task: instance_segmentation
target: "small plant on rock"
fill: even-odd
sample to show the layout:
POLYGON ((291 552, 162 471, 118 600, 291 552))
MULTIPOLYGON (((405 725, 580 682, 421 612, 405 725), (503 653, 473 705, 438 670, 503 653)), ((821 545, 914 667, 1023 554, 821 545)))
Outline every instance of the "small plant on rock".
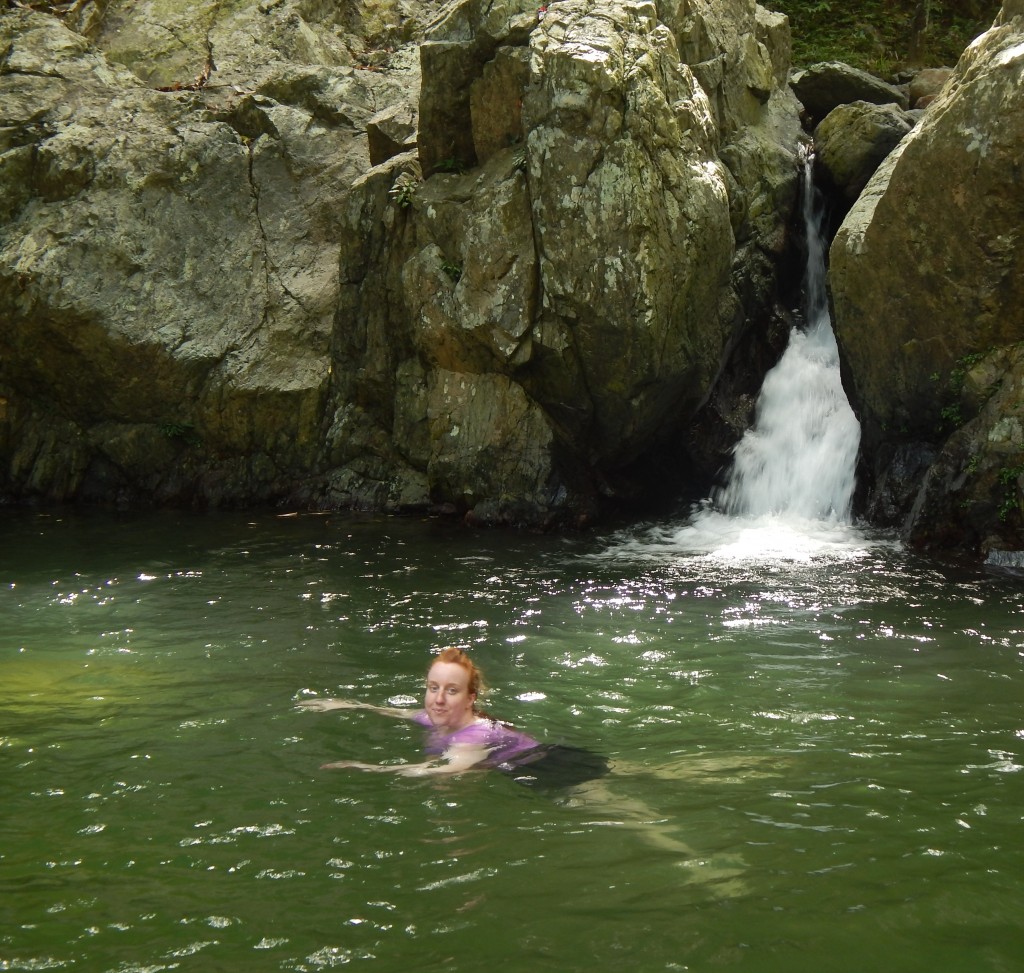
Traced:
MULTIPOLYGON (((956 429, 963 425, 968 418, 963 413, 961 401, 967 377, 972 368, 985 358, 985 353, 970 353, 957 359, 949 374, 944 396, 947 404, 940 410, 940 418, 945 429, 956 429)), ((941 378, 938 373, 933 373, 930 377, 931 381, 936 382, 941 378)))
POLYGON ((444 273, 451 279, 453 283, 457 283, 461 278, 463 270, 461 265, 447 260, 442 263, 441 268, 444 273))
POLYGON ((943 407, 940 413, 940 418, 948 425, 953 428, 958 428, 963 425, 964 421, 961 408, 958 402, 943 407))
POLYGON ((1024 463, 1011 467, 1004 467, 999 470, 998 479, 1004 488, 1004 496, 998 512, 1000 521, 1005 522, 1014 511, 1020 507, 1019 494, 1019 480, 1024 474, 1024 463))
POLYGON ((453 156, 439 161, 433 166, 433 172, 438 173, 463 174, 467 168, 464 162, 458 158, 453 156))
POLYGON ((401 173, 389 191, 389 195, 395 204, 401 209, 405 209, 411 206, 419 189, 420 181, 410 173, 401 173))
POLYGON ((160 432, 168 439, 180 442, 188 446, 196 446, 201 444, 201 440, 196 432, 194 424, 189 422, 168 421, 158 425, 160 432))

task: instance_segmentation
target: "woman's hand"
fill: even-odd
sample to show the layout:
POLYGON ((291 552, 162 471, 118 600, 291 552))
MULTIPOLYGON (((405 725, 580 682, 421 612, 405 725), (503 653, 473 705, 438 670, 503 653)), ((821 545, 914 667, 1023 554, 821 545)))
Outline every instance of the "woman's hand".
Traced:
POLYGON ((398 770, 399 768, 387 765, 373 764, 349 760, 344 760, 322 764, 320 769, 355 769, 364 771, 379 772, 393 772, 398 770))
POLYGON ((352 769, 410 777, 416 777, 459 774, 478 767, 488 754, 487 749, 476 745, 456 745, 447 749, 441 758, 421 763, 401 764, 372 764, 358 761, 346 760, 326 763, 321 765, 321 769, 352 769))
POLYGON ((413 708, 385 707, 359 701, 340 699, 326 698, 320 699, 301 700, 295 704, 298 708, 310 711, 321 712, 344 709, 356 709, 369 711, 388 717, 409 720, 415 719, 417 710, 413 708))
POLYGON ((339 709, 349 709, 370 708, 366 704, 356 701, 329 698, 325 699, 313 699, 300 701, 296 704, 298 708, 318 712, 324 712, 339 709))
POLYGON ((351 760, 343 760, 323 764, 320 769, 353 769, 381 773, 390 773, 402 776, 421 776, 438 772, 435 762, 411 764, 374 764, 351 760))

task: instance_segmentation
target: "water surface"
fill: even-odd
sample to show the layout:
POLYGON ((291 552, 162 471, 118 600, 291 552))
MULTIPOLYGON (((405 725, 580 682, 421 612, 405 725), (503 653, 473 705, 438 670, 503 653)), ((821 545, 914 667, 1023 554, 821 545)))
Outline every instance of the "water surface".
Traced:
POLYGON ((1022 597, 1017 579, 939 565, 856 528, 703 517, 689 527, 673 521, 606 536, 552 537, 468 531, 416 520, 173 514, 41 514, 16 511, 0 518, 0 970, 317 970, 356 963, 382 970, 804 970, 1019 970, 1024 948, 1022 597), (367 713, 308 713, 293 704, 315 695, 350 696, 377 703, 415 703, 431 652, 450 643, 470 649, 489 677, 488 709, 541 738, 611 755, 616 769, 603 782, 563 791, 534 791, 496 772, 426 780, 318 769, 325 760, 416 761, 420 730, 367 713))

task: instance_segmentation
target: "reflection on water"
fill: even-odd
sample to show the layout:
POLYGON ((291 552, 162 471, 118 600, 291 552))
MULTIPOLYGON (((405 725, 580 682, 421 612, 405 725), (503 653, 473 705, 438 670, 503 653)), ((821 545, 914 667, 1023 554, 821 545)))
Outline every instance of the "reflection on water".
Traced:
POLYGON ((56 516, 3 512, 0 563, 0 762, 1 969, 323 969, 363 961, 384 969, 522 967, 562 970, 754 968, 764 970, 845 966, 931 970, 1013 969, 1024 946, 1024 872, 1019 837, 1023 758, 1021 595, 1015 579, 940 566, 854 527, 809 528, 772 520, 726 521, 711 514, 601 537, 562 538, 469 532, 413 521, 223 515, 56 516), (576 789, 544 793, 488 772, 447 780, 320 772, 325 760, 410 761, 419 759, 419 729, 360 712, 307 714, 293 704, 313 693, 401 705, 416 700, 431 651, 451 642, 472 650, 492 685, 487 708, 542 739, 600 750, 614 761, 612 776, 576 789))

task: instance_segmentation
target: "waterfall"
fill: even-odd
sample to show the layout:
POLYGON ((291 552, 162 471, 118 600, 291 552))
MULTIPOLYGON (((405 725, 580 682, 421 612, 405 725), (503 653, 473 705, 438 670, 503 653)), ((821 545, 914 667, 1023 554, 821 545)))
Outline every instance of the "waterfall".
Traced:
POLYGON ((828 310, 822 202, 812 180, 813 155, 805 152, 802 205, 806 229, 807 258, 801 326, 793 327, 785 353, 765 377, 756 405, 754 423, 736 446, 726 485, 693 513, 684 524, 662 524, 618 536, 601 556, 660 561, 695 555, 712 560, 769 566, 772 571, 781 563, 804 564, 828 558, 846 560, 859 558, 867 546, 889 542, 868 536, 850 523, 860 429, 841 385, 838 350, 828 310))
POLYGON ((824 207, 812 179, 813 154, 809 150, 804 153, 802 204, 807 242, 807 262, 804 280, 803 327, 793 327, 785 353, 765 378, 756 406, 754 423, 737 445, 728 481, 714 499, 726 514, 743 517, 773 516, 844 523, 850 519, 860 429, 841 384, 838 351, 828 308, 823 230, 824 207))

